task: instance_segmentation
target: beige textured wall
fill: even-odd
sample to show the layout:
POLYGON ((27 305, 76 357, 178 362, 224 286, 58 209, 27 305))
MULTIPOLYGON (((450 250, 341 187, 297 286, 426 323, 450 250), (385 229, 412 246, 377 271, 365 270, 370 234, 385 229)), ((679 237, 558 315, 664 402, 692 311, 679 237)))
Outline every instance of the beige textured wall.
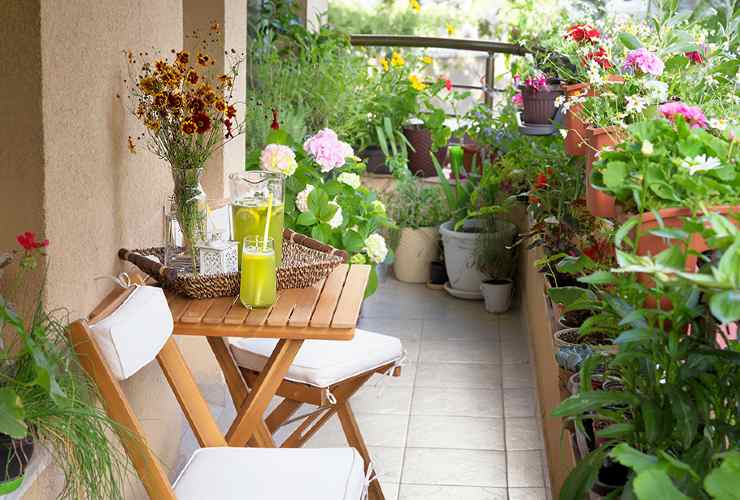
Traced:
MULTIPOLYGON (((238 55, 246 52, 246 34, 247 2, 234 0, 183 0, 183 46, 187 49, 193 51, 194 47, 193 39, 187 36, 194 32, 207 33, 213 22, 218 22, 223 33, 223 45, 212 54, 216 60, 216 67, 219 72, 226 72, 231 66, 229 57, 224 57, 224 52, 234 49, 238 55)), ((209 161, 203 181, 204 189, 212 199, 223 199, 228 197, 228 177, 230 173, 242 171, 244 167, 245 137, 242 135, 230 141, 221 149, 216 151, 209 161)), ((242 74, 242 78, 237 78, 234 90, 234 100, 239 103, 236 123, 242 123, 245 115, 244 99, 246 88, 246 81, 242 74)))
MULTIPOLYGON (((170 174, 165 164, 141 148, 135 156, 127 151, 126 136, 138 134, 139 126, 115 95, 125 95, 123 81, 128 74, 122 50, 180 49, 183 42, 183 18, 198 20, 197 4, 213 3, 175 0, 79 0, 60 2, 49 0, 0 0, 0 62, 3 68, 0 79, 0 99, 5 116, 0 125, 0 249, 12 247, 15 235, 29 228, 50 238, 47 301, 48 307, 66 306, 74 318, 85 315, 109 289, 109 283, 93 281, 96 276, 113 274, 124 270, 115 255, 118 248, 161 244, 162 235, 162 203, 173 187, 170 174)), ((173 475, 185 421, 157 365, 150 365, 124 383, 124 388, 141 420, 153 448, 173 475)), ((239 51, 246 43, 246 0, 221 0, 220 15, 206 17, 226 24, 226 39, 239 51)), ((180 343, 200 383, 220 383, 217 366, 204 342, 197 338, 180 343)), ((226 196, 222 181, 230 170, 242 169, 244 158, 243 139, 233 142, 211 166, 221 167, 206 186, 212 199, 226 196)), ((53 498, 49 485, 50 468, 25 498, 37 500, 53 498)), ((137 481, 132 481, 126 498, 147 498, 137 481)), ((244 96, 243 80, 238 91, 244 96)))

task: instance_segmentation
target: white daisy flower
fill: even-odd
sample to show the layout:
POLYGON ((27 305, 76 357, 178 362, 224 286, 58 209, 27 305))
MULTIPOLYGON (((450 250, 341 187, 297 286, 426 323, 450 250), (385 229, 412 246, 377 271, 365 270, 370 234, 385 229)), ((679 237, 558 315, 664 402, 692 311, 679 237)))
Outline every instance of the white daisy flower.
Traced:
POLYGON ((698 156, 691 158, 690 157, 681 162, 680 166, 689 171, 689 175, 693 175, 698 172, 714 170, 721 167, 721 163, 719 159, 712 157, 708 157, 705 155, 698 155, 698 156))

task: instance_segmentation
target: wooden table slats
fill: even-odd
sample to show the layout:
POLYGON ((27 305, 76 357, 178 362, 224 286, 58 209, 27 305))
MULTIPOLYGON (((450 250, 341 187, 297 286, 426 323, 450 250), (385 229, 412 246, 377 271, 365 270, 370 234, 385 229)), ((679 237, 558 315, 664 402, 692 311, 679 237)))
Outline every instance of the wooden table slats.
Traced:
POLYGON ((180 318, 180 322, 190 324, 199 324, 213 304, 214 299, 205 299, 203 300, 192 301, 190 305, 180 318))
POLYGON ((311 287, 299 290, 301 291, 292 314, 289 320, 289 326, 301 328, 308 326, 313 312, 320 294, 323 290, 326 278, 311 287))
POLYGON ((223 322, 227 314, 236 300, 236 297, 221 297, 215 299, 211 307, 202 319, 202 323, 207 324, 219 324, 223 322))
POLYGON ((370 266, 341 264, 325 279, 309 288, 280 290, 275 305, 269 308, 246 309, 236 297, 225 297, 213 299, 189 299, 167 291, 167 297, 175 323, 175 332, 184 335, 206 335, 211 332, 210 336, 245 336, 283 338, 309 338, 313 335, 330 339, 344 338, 350 336, 356 325, 370 272, 370 266))
POLYGON ((345 280, 350 267, 345 264, 338 267, 331 273, 327 279, 322 292, 316 305, 314 313, 310 322, 310 327, 329 327, 331 323, 340 296, 344 286, 345 280))
POLYGON ((352 266, 347 276, 343 290, 337 306, 331 326, 334 328, 350 328, 356 325, 369 277, 370 269, 368 266, 352 266))

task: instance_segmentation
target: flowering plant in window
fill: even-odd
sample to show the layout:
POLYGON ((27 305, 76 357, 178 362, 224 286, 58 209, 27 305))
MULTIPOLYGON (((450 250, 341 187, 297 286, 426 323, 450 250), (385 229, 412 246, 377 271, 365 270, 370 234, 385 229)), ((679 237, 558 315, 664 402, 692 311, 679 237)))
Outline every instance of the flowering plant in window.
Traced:
MULTIPOLYGON (((286 227, 348 252, 352 262, 376 265, 385 261, 389 254, 380 230, 391 225, 384 206, 377 198, 375 193, 362 184, 360 175, 366 167, 347 143, 341 140, 332 129, 324 129, 311 136, 301 144, 296 142, 286 134, 281 134, 287 144, 268 144, 262 152, 259 168, 286 175, 285 218, 286 227)), ((373 269, 371 291, 375 285, 376 274, 373 269)))
POLYGON ((171 169, 175 185, 174 194, 178 221, 187 247, 205 238, 207 211, 204 192, 200 186, 200 179, 208 159, 213 152, 241 133, 243 124, 238 122, 236 103, 233 94, 235 82, 243 56, 232 52, 224 55, 228 62, 226 72, 216 71, 215 57, 207 52, 221 36, 218 25, 214 25, 206 36, 195 34, 194 38, 197 48, 195 52, 173 50, 168 57, 155 53, 126 51, 130 76, 126 82, 131 112, 146 128, 137 138, 128 137, 129 148, 134 153, 137 141, 144 141, 148 150, 167 162, 171 169))
POLYGON ((615 197, 624 207, 626 211, 634 212, 673 207, 686 207, 697 209, 703 204, 711 206, 740 204, 740 157, 736 138, 699 127, 693 127, 682 114, 676 113, 671 121, 662 117, 635 123, 628 128, 631 137, 611 151, 602 151, 599 161, 594 164, 593 185, 615 197))

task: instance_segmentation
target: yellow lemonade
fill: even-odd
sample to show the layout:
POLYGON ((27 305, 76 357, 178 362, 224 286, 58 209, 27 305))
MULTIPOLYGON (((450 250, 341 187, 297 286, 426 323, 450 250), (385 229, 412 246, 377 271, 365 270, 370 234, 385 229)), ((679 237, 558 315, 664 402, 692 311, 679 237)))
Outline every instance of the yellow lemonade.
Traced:
POLYGON ((274 304, 277 295, 276 282, 276 265, 275 254, 272 247, 265 251, 260 247, 246 246, 242 254, 241 268, 240 300, 245 307, 253 307, 257 308, 268 307, 274 304))
MULTIPOLYGON (((268 208, 267 201, 263 200, 257 201, 245 199, 232 202, 232 218, 233 232, 232 239, 239 242, 239 252, 241 256, 244 237, 256 237, 263 238, 268 208)), ((273 204, 268 233, 268 237, 273 240, 275 247, 275 259, 276 267, 280 266, 282 259, 282 250, 284 215, 284 204, 273 204)))

